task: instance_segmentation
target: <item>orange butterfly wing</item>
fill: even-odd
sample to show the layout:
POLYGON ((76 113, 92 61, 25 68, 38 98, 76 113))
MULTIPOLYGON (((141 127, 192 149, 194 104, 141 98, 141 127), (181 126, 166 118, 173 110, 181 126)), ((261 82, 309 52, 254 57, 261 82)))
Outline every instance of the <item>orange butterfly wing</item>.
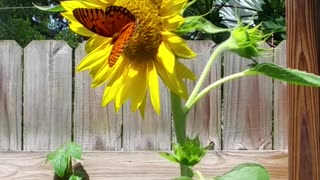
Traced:
POLYGON ((111 32, 111 30, 107 28, 104 11, 101 9, 91 9, 81 8, 77 8, 73 10, 73 14, 76 19, 83 25, 88 29, 93 32, 102 36, 108 37, 112 37, 113 35, 111 32))
POLYGON ((112 37, 117 33, 119 33, 124 26, 131 22, 135 22, 135 16, 129 12, 126 8, 118 6, 111 6, 107 7, 105 12, 101 9, 96 9, 78 8, 74 9, 73 12, 74 17, 83 25, 88 29, 93 32, 100 35, 107 37, 112 37))
POLYGON ((120 32, 118 37, 115 41, 108 61, 109 67, 112 67, 117 61, 119 57, 122 53, 126 44, 132 36, 135 29, 135 24, 136 23, 132 22, 123 27, 123 28, 120 32))
POLYGON ((112 42, 114 45, 109 58, 108 61, 109 66, 112 67, 116 62, 123 51, 126 44, 131 37, 135 29, 135 17, 130 11, 123 7, 117 6, 108 6, 105 12, 101 9, 97 9, 77 8, 73 10, 73 14, 76 19, 83 25, 88 29, 93 32, 102 36, 109 37, 113 38, 112 42))

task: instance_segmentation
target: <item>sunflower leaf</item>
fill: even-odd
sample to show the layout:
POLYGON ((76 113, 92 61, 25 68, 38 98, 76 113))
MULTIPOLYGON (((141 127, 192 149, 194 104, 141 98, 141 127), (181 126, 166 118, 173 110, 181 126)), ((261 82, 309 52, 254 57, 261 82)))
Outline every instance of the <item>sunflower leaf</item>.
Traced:
POLYGON ((214 180, 256 180, 269 180, 270 178, 268 173, 266 169, 262 166, 258 164, 252 163, 246 163, 237 166, 230 171, 226 173, 221 176, 213 178, 215 179, 214 180))
POLYGON ((175 155, 165 152, 160 152, 159 154, 163 157, 170 161, 175 163, 179 163, 179 161, 175 155))
POLYGON ((249 70, 251 71, 246 72, 249 74, 262 74, 273 78, 282 81, 284 81, 290 84, 309 86, 320 87, 320 76, 302 71, 297 70, 295 69, 283 68, 274 64, 270 63, 260 63, 249 70))
POLYGON ((182 35, 191 32, 196 31, 200 31, 211 34, 215 34, 217 33, 230 31, 229 29, 225 28, 221 28, 214 25, 209 21, 204 18, 205 17, 199 16, 190 16, 185 18, 185 22, 179 28, 175 33, 182 35))
POLYGON ((60 12, 67 11, 63 8, 64 7, 60 5, 52 6, 39 6, 33 3, 32 3, 35 7, 43 11, 52 12, 60 12))

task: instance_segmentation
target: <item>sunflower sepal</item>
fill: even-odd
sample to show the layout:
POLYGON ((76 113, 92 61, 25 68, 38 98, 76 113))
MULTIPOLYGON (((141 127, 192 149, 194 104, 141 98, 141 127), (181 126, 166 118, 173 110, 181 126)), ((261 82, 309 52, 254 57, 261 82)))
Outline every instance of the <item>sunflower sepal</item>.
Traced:
POLYGON ((229 38, 223 43, 227 44, 229 50, 238 54, 239 56, 244 57, 248 59, 251 59, 255 57, 261 56, 264 51, 267 49, 261 48, 261 44, 271 35, 269 34, 263 34, 263 32, 259 29, 261 25, 256 26, 253 28, 248 27, 250 26, 244 26, 241 24, 234 28, 231 32, 231 34, 229 38))

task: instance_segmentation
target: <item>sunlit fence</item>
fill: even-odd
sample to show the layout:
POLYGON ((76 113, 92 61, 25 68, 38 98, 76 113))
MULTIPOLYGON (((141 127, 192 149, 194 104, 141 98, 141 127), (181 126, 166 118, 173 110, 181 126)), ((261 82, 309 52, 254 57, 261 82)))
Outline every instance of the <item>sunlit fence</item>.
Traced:
MULTIPOLYGON (((104 87, 94 89, 90 88, 91 81, 87 72, 75 73, 74 68, 85 55, 83 44, 74 50, 62 41, 33 41, 23 50, 15 41, 0 41, 0 150, 4 151, 37 150, 50 150, 67 141, 73 140, 82 145, 85 150, 122 150, 126 151, 145 150, 170 150, 174 131, 172 127, 170 105, 167 88, 161 85, 161 113, 159 117, 150 106, 146 105, 146 115, 143 121, 138 112, 132 113, 128 105, 124 105, 119 112, 114 112, 113 103, 102 109, 100 105, 104 87)), ((239 149, 256 150, 287 149, 287 123, 288 119, 286 85, 263 76, 244 78, 227 83, 222 87, 213 91, 195 106, 188 118, 188 133, 193 136, 198 135, 204 145, 214 141, 216 150, 232 150, 239 149)), ((240 59, 237 55, 227 52, 217 59, 205 84, 211 83, 225 75, 237 72, 247 67, 250 62, 240 59)), ((214 44, 209 41, 193 41, 188 44, 199 54, 194 60, 183 60, 198 76, 201 72, 203 67, 213 50, 214 44)), ((272 62, 286 66, 285 49, 285 41, 274 52, 274 56, 269 55, 258 60, 272 62)), ((187 80, 187 85, 190 90, 195 83, 187 80)))

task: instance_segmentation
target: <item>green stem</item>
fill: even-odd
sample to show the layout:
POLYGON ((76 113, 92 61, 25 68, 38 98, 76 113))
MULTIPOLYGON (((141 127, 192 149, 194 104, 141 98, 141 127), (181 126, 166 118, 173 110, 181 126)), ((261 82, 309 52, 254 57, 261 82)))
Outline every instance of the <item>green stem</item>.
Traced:
MULTIPOLYGON (((185 143, 186 137, 186 117, 187 113, 184 109, 181 103, 181 100, 179 96, 172 92, 171 93, 171 107, 173 115, 174 129, 175 129, 176 139, 179 144, 182 145, 185 143)), ((186 165, 180 164, 180 172, 181 176, 183 176, 192 177, 193 175, 192 169, 186 165)))
MULTIPOLYGON (((207 63, 202 73, 199 78, 199 79, 189 97, 185 105, 185 107, 191 107, 191 105, 190 105, 194 100, 194 98, 196 98, 205 80, 205 79, 209 73, 212 67, 212 65, 215 59, 228 47, 228 42, 227 44, 226 41, 221 44, 217 46, 217 47, 214 51, 210 57, 210 58, 207 63)), ((189 108, 188 108, 185 110, 189 111, 189 108)))
POLYGON ((243 71, 238 73, 232 74, 216 81, 210 85, 205 88, 193 98, 194 99, 187 104, 185 106, 186 109, 190 109, 193 105, 209 92, 213 89, 221 85, 226 82, 242 77, 247 76, 257 75, 257 73, 251 73, 253 72, 249 69, 247 69, 243 71))

